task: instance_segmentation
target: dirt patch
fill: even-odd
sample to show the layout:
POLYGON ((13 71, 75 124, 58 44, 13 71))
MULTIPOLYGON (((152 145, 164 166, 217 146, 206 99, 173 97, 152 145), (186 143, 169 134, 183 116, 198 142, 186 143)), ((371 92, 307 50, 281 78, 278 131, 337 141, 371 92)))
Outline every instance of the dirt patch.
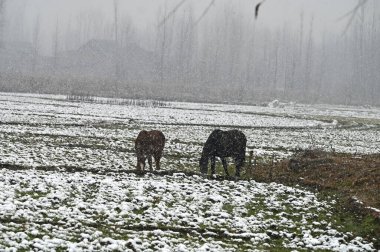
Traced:
POLYGON ((251 172, 253 178, 258 181, 267 182, 276 182, 293 185, 296 184, 315 188, 319 190, 330 190, 362 202, 365 206, 380 209, 380 154, 370 155, 359 155, 330 153, 317 150, 308 150, 306 151, 300 151, 290 158, 273 164, 258 164, 251 172))
POLYGON ((279 162, 271 162, 268 164, 261 164, 259 163, 255 166, 247 169, 247 175, 260 182, 275 182, 292 186, 299 185, 317 190, 322 195, 328 196, 335 195, 338 201, 336 212, 339 212, 342 222, 349 223, 350 227, 356 230, 359 235, 374 239, 375 248, 380 249, 380 240, 378 239, 380 231, 380 154, 368 155, 360 155, 331 153, 318 150, 307 150, 298 152, 290 158, 279 162))

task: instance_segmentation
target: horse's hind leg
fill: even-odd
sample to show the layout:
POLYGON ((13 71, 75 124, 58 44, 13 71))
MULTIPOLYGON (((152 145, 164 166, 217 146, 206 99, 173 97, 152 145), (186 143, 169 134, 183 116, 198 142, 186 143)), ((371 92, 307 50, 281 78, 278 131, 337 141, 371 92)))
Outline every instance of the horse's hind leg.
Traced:
POLYGON ((156 168, 156 170, 160 170, 160 163, 161 155, 157 154, 154 156, 156 168))
POLYGON ((234 176, 239 177, 240 177, 240 172, 241 168, 244 164, 244 156, 243 158, 239 157, 235 159, 236 169, 236 175, 234 176))
POLYGON ((148 162, 150 170, 151 172, 153 170, 152 165, 152 157, 150 154, 148 157, 148 162))
POLYGON ((227 164, 227 162, 225 158, 221 158, 221 159, 224 169, 226 176, 229 176, 227 164))

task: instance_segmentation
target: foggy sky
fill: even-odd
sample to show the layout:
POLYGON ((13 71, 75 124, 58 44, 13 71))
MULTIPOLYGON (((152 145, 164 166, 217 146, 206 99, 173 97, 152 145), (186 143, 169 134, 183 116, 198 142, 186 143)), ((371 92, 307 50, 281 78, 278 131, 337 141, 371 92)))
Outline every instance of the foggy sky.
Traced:
MULTIPOLYGON (((110 0, 14 0, 7 1, 5 39, 11 41, 32 40, 33 28, 38 19, 40 25, 40 36, 41 54, 51 54, 52 34, 58 21, 62 33, 69 25, 74 25, 80 16, 87 15, 92 15, 109 23, 113 23, 113 7, 114 1, 110 0)), ((285 25, 296 29, 300 26, 301 12, 304 19, 304 25, 308 26, 312 17, 316 38, 319 38, 322 32, 329 34, 342 33, 347 20, 338 21, 339 18, 352 9, 358 1, 356 0, 267 0, 260 10, 259 19, 254 21, 254 7, 260 1, 250 0, 216 0, 215 4, 202 22, 204 23, 213 18, 227 6, 243 11, 245 17, 263 27, 274 29, 280 28, 285 25)), ((118 0, 120 19, 127 17, 131 22, 137 34, 145 34, 156 30, 159 13, 163 13, 165 8, 169 11, 181 0, 118 0)), ((192 9, 195 17, 199 17, 209 2, 204 0, 188 0, 178 11, 176 16, 192 9)))

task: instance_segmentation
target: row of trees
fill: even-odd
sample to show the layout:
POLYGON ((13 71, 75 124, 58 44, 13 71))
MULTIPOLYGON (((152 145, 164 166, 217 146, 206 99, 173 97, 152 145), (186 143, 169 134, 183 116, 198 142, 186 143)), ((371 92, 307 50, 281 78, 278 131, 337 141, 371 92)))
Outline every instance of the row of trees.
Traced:
POLYGON ((0 46, 2 45, 3 39, 3 35, 4 19, 4 14, 5 4, 5 0, 0 0, 0 46))
POLYGON ((379 104, 380 90, 380 77, 378 69, 380 69, 380 17, 375 1, 373 4, 363 5, 346 32, 342 30, 339 34, 315 33, 314 18, 306 19, 301 12, 299 29, 293 29, 284 24, 282 28, 273 31, 259 26, 249 17, 242 15, 232 4, 212 20, 202 23, 202 27, 194 26, 194 18, 190 9, 185 15, 164 23, 158 32, 156 52, 161 59, 158 65, 161 83, 170 83, 187 87, 192 84, 201 90, 206 87, 229 100, 229 94, 233 93, 236 101, 244 101, 276 98, 306 102, 332 102, 348 104, 379 104), (228 93, 222 95, 219 90, 228 93))
MULTIPOLYGON (((208 14, 207 18, 198 23, 191 6, 167 19, 170 10, 163 6, 157 15, 154 31, 138 32, 134 29, 132 20, 120 13, 118 0, 113 1, 113 20, 108 20, 99 13, 83 13, 73 22, 62 24, 57 18, 52 36, 52 54, 54 65, 59 66, 60 55, 69 49, 78 48, 91 39, 105 39, 114 41, 114 52, 112 56, 113 69, 106 78, 117 84, 108 86, 110 93, 128 96, 128 94, 121 94, 119 90, 142 90, 149 89, 148 95, 153 94, 162 98, 169 95, 174 99, 203 100, 257 103, 274 99, 278 99, 305 102, 322 102, 352 104, 368 104, 379 105, 380 89, 380 37, 379 12, 370 4, 364 5, 346 32, 337 34, 315 32, 314 18, 307 19, 299 13, 299 28, 290 27, 285 23, 281 29, 272 30, 259 25, 251 16, 243 15, 241 10, 232 3, 226 5, 224 9, 215 15, 208 14), (128 60, 120 56, 122 51, 127 49, 132 42, 152 52, 150 70, 145 76, 123 73, 125 65, 129 64, 128 60)), ((48 71, 38 72, 38 62, 41 24, 38 15, 32 33, 33 60, 32 75, 53 75, 57 73, 48 71)), ((83 88, 70 77, 72 85, 77 91, 83 88)), ((92 88, 83 86, 89 93, 92 88)), ((81 80, 87 76, 80 76, 81 80)))

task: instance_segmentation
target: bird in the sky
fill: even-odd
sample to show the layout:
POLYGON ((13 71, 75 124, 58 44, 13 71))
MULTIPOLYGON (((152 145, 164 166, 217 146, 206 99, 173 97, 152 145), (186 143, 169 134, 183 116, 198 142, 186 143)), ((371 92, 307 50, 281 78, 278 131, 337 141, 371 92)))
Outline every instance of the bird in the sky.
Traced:
POLYGON ((260 6, 267 0, 264 0, 260 2, 256 5, 255 10, 255 18, 257 19, 260 6))

